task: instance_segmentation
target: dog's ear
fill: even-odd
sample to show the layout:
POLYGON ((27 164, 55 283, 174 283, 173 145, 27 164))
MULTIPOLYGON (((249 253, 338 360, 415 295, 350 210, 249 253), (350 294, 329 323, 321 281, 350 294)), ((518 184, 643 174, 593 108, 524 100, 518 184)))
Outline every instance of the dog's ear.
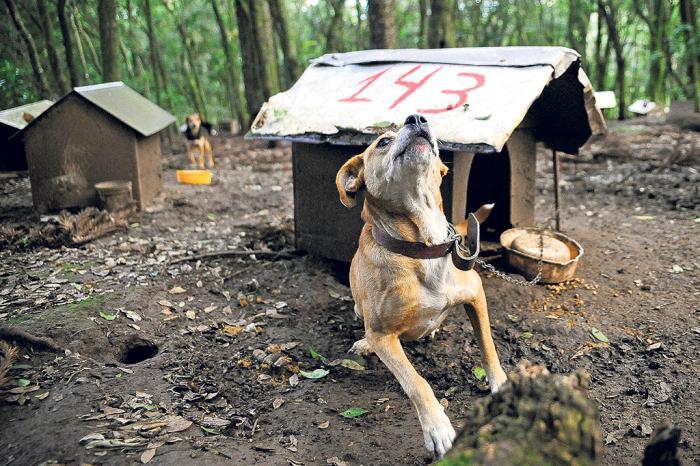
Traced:
POLYGON ((443 177, 447 174, 449 170, 448 168, 443 162, 439 161, 439 169, 441 177, 443 177))
POLYGON ((341 167, 336 176, 336 186, 338 190, 341 203, 348 208, 354 207, 357 203, 356 196, 359 191, 364 185, 364 154, 360 154, 351 158, 341 167))

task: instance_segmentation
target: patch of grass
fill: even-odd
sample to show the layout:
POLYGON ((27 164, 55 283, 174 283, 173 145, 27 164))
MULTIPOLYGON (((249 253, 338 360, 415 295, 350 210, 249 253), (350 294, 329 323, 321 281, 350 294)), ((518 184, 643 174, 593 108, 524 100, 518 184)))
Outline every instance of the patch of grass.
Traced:
POLYGON ((33 316, 29 314, 23 314, 17 317, 7 319, 5 322, 11 326, 16 325, 31 319, 33 318, 33 316))
POLYGON ((105 294, 99 293, 95 293, 82 300, 75 303, 72 303, 65 306, 67 310, 73 313, 85 313, 98 307, 102 306, 106 298, 105 294))

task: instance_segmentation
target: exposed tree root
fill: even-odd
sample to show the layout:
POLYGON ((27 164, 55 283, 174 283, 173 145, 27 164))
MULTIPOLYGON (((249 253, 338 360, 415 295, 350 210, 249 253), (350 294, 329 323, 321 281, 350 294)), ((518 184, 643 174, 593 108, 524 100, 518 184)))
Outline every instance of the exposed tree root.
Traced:
POLYGON ((46 350, 54 352, 62 352, 63 348, 58 345, 54 340, 48 337, 38 337, 30 334, 25 331, 12 327, 14 328, 0 328, 0 340, 10 341, 15 342, 15 344, 34 347, 35 349, 46 350))

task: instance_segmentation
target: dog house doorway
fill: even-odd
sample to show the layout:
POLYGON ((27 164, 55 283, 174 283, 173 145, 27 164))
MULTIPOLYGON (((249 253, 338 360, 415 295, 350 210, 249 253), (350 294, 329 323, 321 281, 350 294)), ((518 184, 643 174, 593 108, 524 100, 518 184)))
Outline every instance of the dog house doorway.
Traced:
POLYGON ((470 212, 474 212, 483 204, 495 203, 494 209, 482 226, 481 232, 483 239, 496 240, 501 232, 511 227, 510 182, 510 166, 508 150, 505 146, 501 152, 493 154, 476 154, 471 164, 467 187, 467 209, 465 216, 470 212))

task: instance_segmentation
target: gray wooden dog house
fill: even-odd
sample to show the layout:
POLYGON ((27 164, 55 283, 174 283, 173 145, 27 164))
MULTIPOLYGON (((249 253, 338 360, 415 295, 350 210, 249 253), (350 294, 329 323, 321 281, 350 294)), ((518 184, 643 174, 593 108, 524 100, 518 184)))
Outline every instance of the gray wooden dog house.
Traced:
POLYGON ((483 204, 495 202, 496 207, 484 227, 486 232, 498 233, 512 226, 533 226, 536 186, 536 142, 541 141, 554 150, 575 153, 591 135, 605 131, 604 119, 596 107, 592 87, 580 65, 580 55, 573 50, 559 47, 501 47, 422 50, 376 50, 325 55, 315 60, 290 90, 271 97, 258 114, 247 137, 272 140, 280 139, 293 141, 293 156, 296 247, 331 258, 346 261, 352 259, 362 224, 359 207, 348 211, 340 204, 335 185, 335 173, 349 157, 361 152, 377 135, 392 126, 400 126, 408 114, 419 113, 425 116, 439 140, 441 157, 451 170, 442 183, 444 207, 449 220, 458 221, 483 204))
POLYGON ((42 100, 36 102, 5 110, 0 111, 0 171, 20 171, 27 170, 27 163, 23 145, 19 139, 15 138, 11 139, 14 135, 28 125, 24 115, 28 115, 32 118, 36 118, 54 103, 49 100, 42 100))
POLYGON ((21 140, 27 157, 34 207, 41 212, 58 209, 82 207, 98 204, 94 184, 101 181, 128 180, 132 182, 132 194, 140 208, 152 202, 162 188, 161 150, 159 132, 175 121, 173 116, 121 82, 76 87, 13 137, 21 140))

